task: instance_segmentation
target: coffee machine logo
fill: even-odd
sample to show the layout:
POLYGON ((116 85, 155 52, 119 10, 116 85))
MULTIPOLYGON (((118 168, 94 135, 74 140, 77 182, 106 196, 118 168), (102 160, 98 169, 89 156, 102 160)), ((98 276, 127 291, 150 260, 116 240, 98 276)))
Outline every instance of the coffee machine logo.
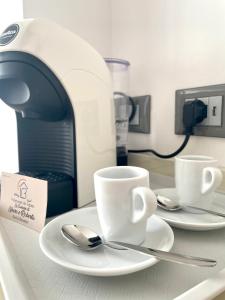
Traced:
POLYGON ((0 36, 0 46, 3 46, 8 44, 13 40, 14 40, 17 35, 19 31, 19 25, 17 24, 13 24, 11 25, 4 30, 4 31, 0 36))
POLYGON ((27 199, 27 195, 28 187, 25 179, 20 179, 22 180, 19 180, 17 188, 19 192, 19 197, 23 199, 27 199))

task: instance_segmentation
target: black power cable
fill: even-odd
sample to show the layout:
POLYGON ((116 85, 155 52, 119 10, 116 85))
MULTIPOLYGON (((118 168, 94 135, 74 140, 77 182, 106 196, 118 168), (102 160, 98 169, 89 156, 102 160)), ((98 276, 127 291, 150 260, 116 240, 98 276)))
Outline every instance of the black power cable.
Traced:
POLYGON ((121 98, 121 99, 125 100, 123 99, 127 99, 128 100, 131 107, 131 112, 129 117, 129 121, 130 123, 133 119, 135 115, 136 111, 136 106, 132 97, 130 97, 124 93, 115 91, 113 94, 114 96, 115 98, 115 101, 119 100, 120 98, 115 97, 116 96, 121 96, 121 98))
POLYGON ((181 146, 174 152, 170 154, 164 155, 165 154, 161 154, 152 149, 135 150, 128 150, 128 152, 133 153, 151 153, 155 155, 160 158, 167 159, 171 158, 177 155, 184 149, 188 142, 190 138, 191 134, 192 133, 187 133, 189 134, 186 134, 185 138, 181 146))
POLYGON ((145 152, 151 153, 162 159, 168 159, 173 157, 179 154, 186 146, 190 138, 190 137, 193 133, 193 129, 195 125, 203 121, 207 116, 207 105, 205 105, 203 101, 196 99, 194 100, 185 102, 183 108, 183 119, 185 138, 183 142, 179 148, 174 152, 170 154, 161 154, 156 151, 152 149, 129 150, 128 151, 128 152, 133 153, 147 153, 145 152))

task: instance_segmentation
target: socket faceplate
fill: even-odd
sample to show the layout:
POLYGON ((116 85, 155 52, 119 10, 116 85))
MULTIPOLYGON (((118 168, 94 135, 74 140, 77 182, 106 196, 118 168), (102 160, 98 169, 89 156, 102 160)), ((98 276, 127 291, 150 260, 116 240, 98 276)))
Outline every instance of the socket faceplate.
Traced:
POLYGON ((208 106, 207 117, 204 121, 196 126, 193 131, 193 134, 199 136, 218 137, 225 138, 225 111, 224 107, 225 91, 225 84, 215 85, 203 87, 194 88, 178 90, 176 91, 175 110, 175 134, 183 134, 184 130, 182 118, 183 114, 183 108, 184 102, 196 98, 201 100, 208 106))
POLYGON ((144 96, 140 96, 132 97, 133 100, 135 105, 136 105, 136 111, 135 115, 133 119, 129 124, 129 132, 142 133, 150 134, 150 102, 151 98, 150 95, 146 95, 144 96))

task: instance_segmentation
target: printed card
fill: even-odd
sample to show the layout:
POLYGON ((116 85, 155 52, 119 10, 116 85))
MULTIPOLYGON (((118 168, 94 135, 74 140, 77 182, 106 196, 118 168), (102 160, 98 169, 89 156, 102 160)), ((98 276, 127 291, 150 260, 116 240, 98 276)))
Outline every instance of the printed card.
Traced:
POLYGON ((45 224, 47 204, 48 188, 47 181, 21 175, 3 172, 1 179, 1 188, 0 211, 0 216, 4 217, 24 225, 36 231, 40 232, 45 224))

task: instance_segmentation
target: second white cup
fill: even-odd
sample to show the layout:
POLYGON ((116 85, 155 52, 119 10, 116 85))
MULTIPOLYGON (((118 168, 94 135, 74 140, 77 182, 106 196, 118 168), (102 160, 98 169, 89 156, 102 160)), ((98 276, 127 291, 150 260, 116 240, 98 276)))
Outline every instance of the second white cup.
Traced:
POLYGON ((128 166, 123 166, 119 167, 111 167, 98 170, 94 175, 95 196, 96 196, 97 209, 101 227, 105 240, 111 240, 129 242, 135 244, 139 244, 143 242, 145 235, 147 219, 153 214, 157 206, 156 197, 153 191, 149 187, 149 172, 143 168, 128 166))
POLYGON ((212 194, 220 184, 222 180, 222 174, 221 170, 217 168, 217 160, 211 157, 199 155, 184 155, 186 156, 175 157, 175 174, 176 188, 178 196, 179 204, 184 205, 190 205, 199 203, 203 203, 205 207, 210 206, 211 201, 212 197, 211 196, 212 194))

